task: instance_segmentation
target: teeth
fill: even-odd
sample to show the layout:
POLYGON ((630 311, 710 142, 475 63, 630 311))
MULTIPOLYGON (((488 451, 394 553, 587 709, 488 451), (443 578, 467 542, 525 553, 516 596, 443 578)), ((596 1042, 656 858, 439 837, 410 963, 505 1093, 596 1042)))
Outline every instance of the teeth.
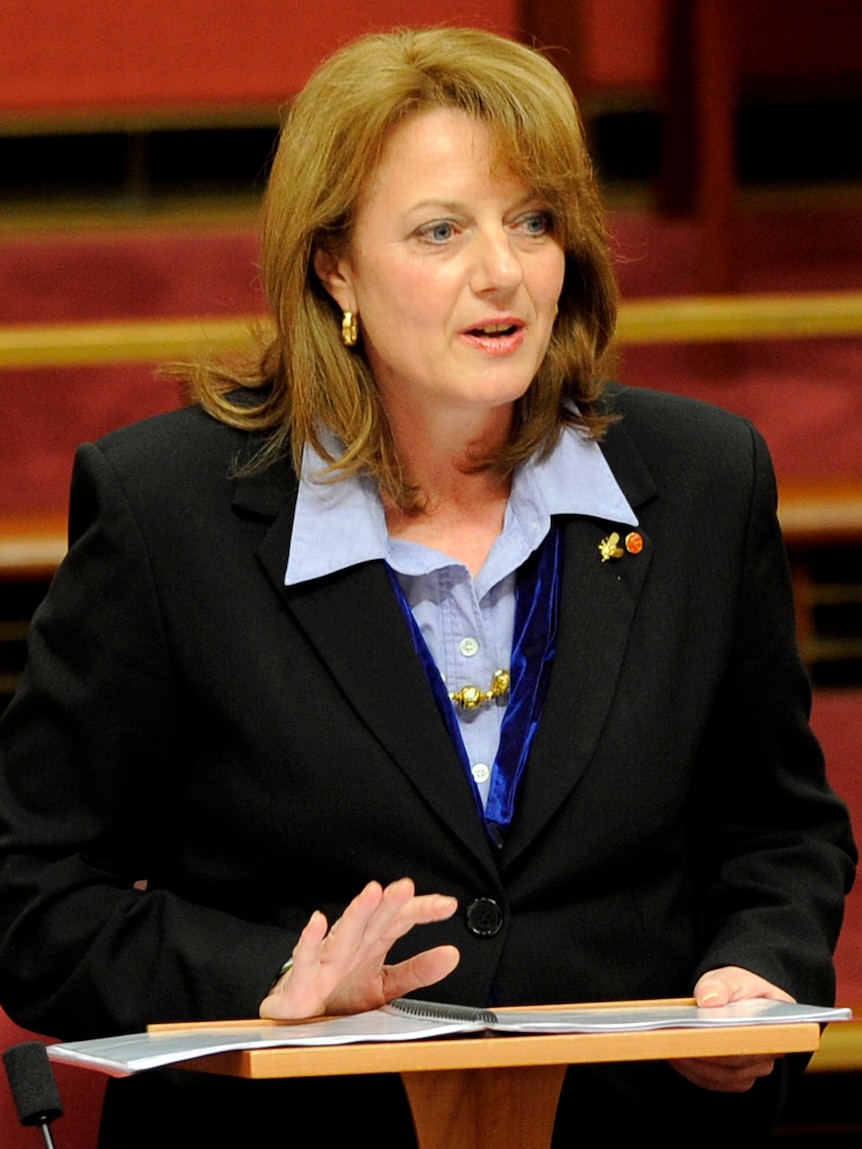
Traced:
POLYGON ((479 330, 485 334, 495 334, 511 330, 513 326, 512 324, 492 324, 483 326, 479 330))

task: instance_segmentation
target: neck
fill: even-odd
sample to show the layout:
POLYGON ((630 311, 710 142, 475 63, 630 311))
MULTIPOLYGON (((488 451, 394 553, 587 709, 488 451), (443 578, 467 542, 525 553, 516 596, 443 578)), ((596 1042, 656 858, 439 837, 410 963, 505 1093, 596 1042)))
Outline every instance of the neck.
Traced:
POLYGON ((507 406, 477 414, 462 411, 435 416, 415 411, 389 410, 389 421, 397 453, 410 482, 420 489, 424 497, 426 515, 438 515, 448 507, 469 506, 499 497, 502 487, 507 497, 509 484, 492 471, 473 471, 476 460, 487 457, 507 443, 512 421, 512 408, 507 406))
POLYGON ((470 471, 473 462, 505 443, 511 423, 511 407, 485 414, 482 424, 465 416, 434 424, 412 417, 400 420, 389 417, 397 450, 411 482, 420 488, 425 498, 423 514, 411 514, 386 503, 387 526, 391 535, 423 543, 464 563, 475 577, 502 528, 511 485, 510 477, 488 470, 470 471))

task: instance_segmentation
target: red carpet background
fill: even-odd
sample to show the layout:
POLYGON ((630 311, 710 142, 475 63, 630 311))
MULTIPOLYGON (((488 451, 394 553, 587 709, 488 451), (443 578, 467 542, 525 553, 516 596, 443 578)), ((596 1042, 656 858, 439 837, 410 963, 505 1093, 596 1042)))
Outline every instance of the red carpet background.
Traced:
MULTIPOLYGON (((233 226, 106 229, 76 234, 0 236, 0 323, 12 324, 243 314, 263 308, 256 284, 257 235, 252 227, 233 226)), ((158 377, 148 365, 0 372, 2 411, 0 418, 0 513, 64 509, 74 448, 115 428, 178 405, 183 393, 177 382, 158 377)))
MULTIPOLYGON (((857 690, 823 690, 815 692, 811 723, 824 749, 831 784, 848 804, 854 817, 857 839, 862 838, 860 818, 862 811, 862 771, 859 766, 862 755, 862 694, 857 690)), ((857 1016, 862 1016, 862 887, 857 886, 847 900, 845 922, 836 954, 839 1005, 857 1005, 857 1016)))
MULTIPOLYGON (((768 440, 780 479, 857 478, 862 474, 862 339, 771 340, 736 344, 731 351, 733 372, 724 377, 705 376, 699 348, 688 346, 645 346, 626 349, 619 371, 624 382, 692 395, 751 418, 768 440)), ((862 202, 826 209, 780 207, 752 209, 741 215, 735 252, 740 292, 807 292, 862 289, 862 202)), ((640 211, 611 216, 622 296, 694 294, 696 287, 696 233, 690 223, 661 219, 640 211)))

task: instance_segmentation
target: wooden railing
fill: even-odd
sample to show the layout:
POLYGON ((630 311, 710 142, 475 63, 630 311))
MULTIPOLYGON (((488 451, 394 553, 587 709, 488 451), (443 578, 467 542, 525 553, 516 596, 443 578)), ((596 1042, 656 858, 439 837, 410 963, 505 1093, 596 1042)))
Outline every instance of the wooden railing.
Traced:
MULTIPOLYGON (((618 332, 620 344, 722 342, 760 339, 862 336, 862 292, 633 299, 622 304, 618 332)), ((0 327, 0 370, 192 360, 204 353, 214 356, 249 346, 251 327, 266 330, 267 319, 263 314, 199 320, 141 320, 99 323, 0 327)), ((807 656, 813 661, 835 656, 834 643, 822 651, 814 632, 813 612, 834 589, 812 583, 809 558, 817 547, 834 543, 862 545, 862 475, 857 483, 827 482, 804 485, 781 484, 779 514, 793 561, 800 635, 807 656)), ((0 579, 48 578, 65 551, 65 531, 59 515, 31 517, 0 516, 0 579)), ((844 657, 862 657, 862 643, 841 640, 844 657)), ((840 587, 845 599, 849 588, 840 587)))
MULTIPOLYGON (((862 335, 862 292, 835 292, 831 293, 634 299, 622 303, 619 319, 618 341, 622 344, 713 342, 811 337, 844 337, 862 335)), ((205 349, 215 352, 236 349, 248 344, 250 324, 266 329, 266 315, 225 318, 156 320, 0 327, 0 368, 11 369, 175 360, 193 357, 205 349)))
POLYGON ((617 338, 624 344, 730 341, 822 337, 844 337, 862 334, 862 292, 831 292, 812 294, 708 296, 698 297, 635 299, 622 303, 617 338))
POLYGON ((266 316, 240 316, 199 320, 139 320, 0 327, 0 369, 14 369, 91 366, 121 363, 173 361, 193 358, 207 349, 217 353, 248 346, 251 325, 266 325, 266 316))

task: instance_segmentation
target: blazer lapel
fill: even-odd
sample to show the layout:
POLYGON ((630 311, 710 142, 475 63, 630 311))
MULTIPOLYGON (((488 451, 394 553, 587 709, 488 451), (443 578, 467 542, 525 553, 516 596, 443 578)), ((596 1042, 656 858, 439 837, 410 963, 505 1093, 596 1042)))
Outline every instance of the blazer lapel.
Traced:
MULTIPOLYGON (((279 485, 280 506, 257 554, 276 591, 319 653, 327 669, 356 713, 409 778, 427 803, 473 853, 492 864, 492 856, 472 793, 437 707, 383 562, 364 563, 334 575, 290 588, 283 586, 295 506, 296 479, 286 494, 283 480, 279 485)), ((237 480, 234 506, 244 512, 272 517, 275 499, 270 472, 237 480)))
MULTIPOLYGON (((650 564, 652 548, 649 537, 638 527, 644 546, 637 555, 626 552, 623 543, 631 527, 590 518, 572 517, 563 523, 563 568, 556 654, 541 722, 529 761, 513 824, 502 853, 503 866, 509 865, 543 829, 561 803, 566 799, 591 761, 602 736, 626 650, 631 624, 650 564), (615 531, 619 534, 624 556, 603 562, 599 545, 615 531)), ((650 474, 622 426, 614 426, 603 449, 616 478, 634 510, 656 496, 656 488, 650 474)))
MULTIPOLYGON (((426 802, 476 856, 495 864, 472 794, 437 708, 382 562, 371 562, 298 587, 285 588, 283 580, 289 550, 297 481, 286 465, 235 480, 234 508, 242 512, 274 520, 258 551, 264 569, 355 711, 413 783, 426 802)), ((650 564, 651 542, 642 530, 643 551, 603 563, 598 545, 616 529, 623 539, 630 528, 589 518, 573 517, 564 523, 563 571, 556 657, 540 727, 534 744, 512 829, 496 864, 509 865, 541 831, 577 783, 593 756, 603 734, 625 652, 631 623, 650 564)), ((656 496, 656 485, 621 423, 613 426, 602 448, 618 482, 634 510, 656 496)))

